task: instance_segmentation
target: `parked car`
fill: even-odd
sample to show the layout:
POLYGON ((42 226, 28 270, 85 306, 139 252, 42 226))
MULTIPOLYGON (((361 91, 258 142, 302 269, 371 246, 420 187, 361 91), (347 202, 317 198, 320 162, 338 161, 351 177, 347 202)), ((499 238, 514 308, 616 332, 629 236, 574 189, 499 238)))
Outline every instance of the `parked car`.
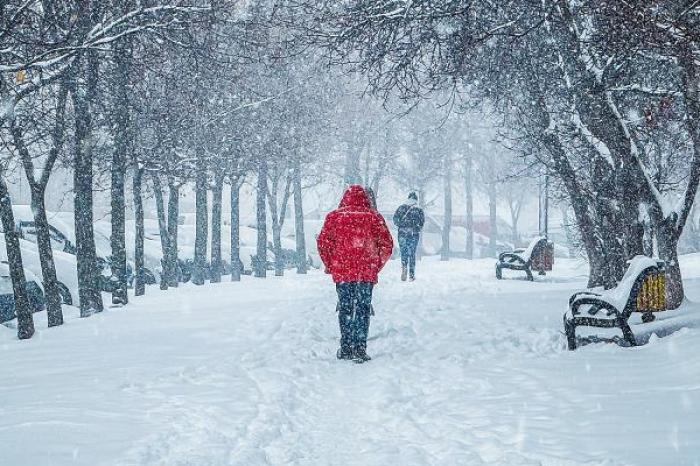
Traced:
MULTIPOLYGON (((49 229, 52 247, 52 249, 75 255, 76 253, 76 247, 62 232, 52 225, 49 225, 49 229)), ((20 233, 21 237, 33 243, 37 243, 35 222, 32 221, 21 220, 17 222, 17 228, 20 233)))
MULTIPOLYGON (((74 256, 64 252, 58 251, 54 251, 54 261, 57 277, 57 283, 63 304, 72 305, 78 292, 76 262, 74 256)), ((19 240, 25 273, 31 274, 37 277, 42 277, 42 272, 41 265, 36 245, 24 239, 19 240)), ((7 262, 6 254, 5 237, 4 233, 0 233, 0 262, 7 262)), ((39 283, 43 282, 39 279, 39 283)))
MULTIPOLYGON (((73 214, 65 212, 48 212, 50 236, 55 258, 60 255, 55 252, 64 253, 75 257, 76 252, 73 214)), ((97 220, 94 225, 94 233, 98 268, 101 272, 99 279, 100 289, 105 292, 113 292, 114 284, 111 278, 111 247, 109 238, 105 233, 110 225, 104 225, 104 220, 97 220)), ((37 243, 36 226, 29 206, 20 205, 12 207, 20 236, 28 243, 37 243)), ((77 293, 77 275, 75 264, 71 273, 66 267, 59 270, 57 262, 57 277, 61 282, 72 281, 72 277, 67 280, 66 274, 75 275, 75 287, 69 287, 77 293)), ((157 282, 156 275, 147 267, 144 273, 146 284, 153 284, 157 282)), ((127 282, 130 287, 133 283, 133 263, 127 262, 127 282)), ((33 249, 36 251, 36 245, 33 249)))

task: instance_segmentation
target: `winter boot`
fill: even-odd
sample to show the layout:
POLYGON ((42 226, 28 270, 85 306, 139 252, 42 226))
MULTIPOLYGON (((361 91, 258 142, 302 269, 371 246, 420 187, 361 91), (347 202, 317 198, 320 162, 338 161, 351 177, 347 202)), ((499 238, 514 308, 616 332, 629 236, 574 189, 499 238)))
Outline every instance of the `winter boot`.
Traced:
POLYGON ((354 353, 351 348, 344 347, 340 347, 337 351, 336 355, 338 360, 350 360, 354 358, 354 353))
POLYGON ((409 281, 413 282, 414 280, 415 282, 415 271, 411 271, 409 274, 409 281))
POLYGON ((402 265, 401 278, 402 281, 406 281, 407 279, 407 267, 402 265))
POLYGON ((353 360, 357 363, 363 363, 372 359, 366 352, 366 350, 365 346, 357 346, 354 350, 353 360))

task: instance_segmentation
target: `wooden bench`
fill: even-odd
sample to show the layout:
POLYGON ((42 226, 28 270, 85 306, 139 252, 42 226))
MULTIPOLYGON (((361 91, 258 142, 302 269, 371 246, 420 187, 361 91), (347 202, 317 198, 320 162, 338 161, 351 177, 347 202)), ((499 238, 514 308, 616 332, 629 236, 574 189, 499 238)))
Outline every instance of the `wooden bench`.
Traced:
POLYGON ((533 281, 532 269, 538 271, 540 275, 545 275, 545 271, 551 271, 553 259, 553 244, 543 237, 535 237, 526 249, 517 249, 511 252, 505 252, 500 254, 496 265, 496 279, 502 279, 502 270, 507 269, 525 272, 528 280, 533 281))
POLYGON ((652 313, 666 310, 665 285, 665 271, 663 263, 644 256, 637 256, 629 262, 628 269, 617 287, 609 290, 594 291, 588 290, 575 293, 569 300, 569 308, 564 317, 564 326, 569 350, 576 350, 576 328, 582 326, 605 328, 619 328, 622 333, 624 340, 632 346, 636 346, 637 342, 629 325, 629 320, 633 312, 642 312, 642 322, 651 322, 656 318, 652 313))

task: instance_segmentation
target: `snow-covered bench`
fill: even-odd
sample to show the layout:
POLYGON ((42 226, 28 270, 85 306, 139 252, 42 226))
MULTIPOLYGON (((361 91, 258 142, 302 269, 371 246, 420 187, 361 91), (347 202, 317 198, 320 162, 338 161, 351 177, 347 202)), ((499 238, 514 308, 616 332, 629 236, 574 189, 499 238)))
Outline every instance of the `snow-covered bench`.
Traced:
POLYGON ((536 237, 530 243, 526 249, 517 249, 511 252, 505 252, 500 254, 496 265, 496 279, 502 279, 502 269, 507 269, 521 271, 525 272, 529 281, 533 281, 532 269, 536 269, 543 276, 547 268, 542 260, 538 260, 536 265, 534 259, 539 258, 546 253, 547 248, 551 246, 547 239, 543 237, 536 237))
POLYGON ((571 296, 568 310, 564 316, 564 325, 569 350, 576 350, 576 327, 585 326, 607 328, 620 328, 624 339, 634 347, 637 343, 628 321, 633 312, 642 312, 642 322, 651 322, 656 317, 651 313, 665 310, 666 304, 665 297, 664 274, 664 264, 645 256, 637 256, 630 261, 627 270, 619 284, 614 289, 597 291, 589 290, 578 292, 571 296))

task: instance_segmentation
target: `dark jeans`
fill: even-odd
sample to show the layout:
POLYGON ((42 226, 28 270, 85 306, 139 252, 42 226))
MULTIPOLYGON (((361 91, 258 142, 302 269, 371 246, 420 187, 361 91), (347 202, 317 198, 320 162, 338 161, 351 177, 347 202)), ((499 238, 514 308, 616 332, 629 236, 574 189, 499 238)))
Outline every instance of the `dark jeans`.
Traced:
POLYGON ((416 252, 419 241, 419 235, 399 235, 398 239, 399 243, 402 266, 409 268, 409 272, 413 275, 415 271, 416 257, 416 252))
POLYGON ((366 350, 366 343, 368 334, 370 319, 373 283, 369 282, 342 282, 336 284, 338 299, 338 314, 341 336, 340 347, 347 350, 360 347, 366 350))

